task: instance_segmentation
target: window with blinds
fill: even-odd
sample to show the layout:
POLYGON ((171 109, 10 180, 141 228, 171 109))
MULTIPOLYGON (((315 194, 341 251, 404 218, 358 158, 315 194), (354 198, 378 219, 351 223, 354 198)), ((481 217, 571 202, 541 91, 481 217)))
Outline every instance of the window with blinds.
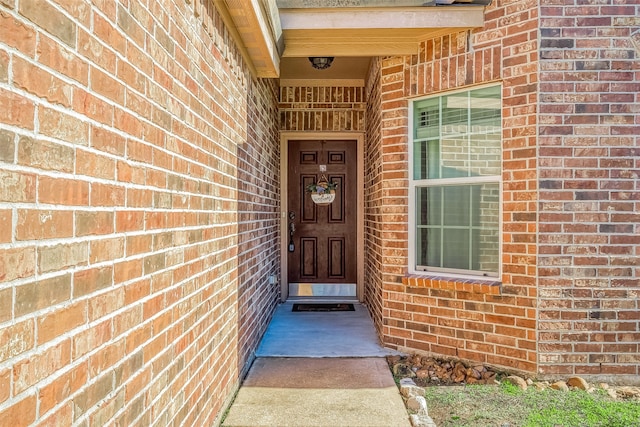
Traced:
POLYGON ((415 101, 413 105, 412 166, 411 180, 413 249, 415 262, 414 268, 418 271, 440 271, 487 276, 497 276, 499 272, 500 241, 499 236, 500 212, 501 152, 502 119, 501 114, 501 85, 494 85, 415 101))

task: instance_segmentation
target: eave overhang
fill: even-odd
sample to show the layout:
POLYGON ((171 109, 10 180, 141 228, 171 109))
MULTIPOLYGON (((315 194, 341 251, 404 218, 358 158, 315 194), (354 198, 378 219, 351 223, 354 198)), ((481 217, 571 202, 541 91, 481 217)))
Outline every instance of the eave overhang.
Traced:
POLYGON ((272 78, 277 78, 279 75, 280 59, 282 51, 282 33, 276 4, 274 0, 215 0, 216 5, 229 29, 240 40, 243 53, 247 58, 257 77, 272 78))
POLYGON ((482 27, 484 23, 484 7, 489 0, 436 0, 424 6, 416 6, 418 0, 304 0, 214 0, 231 31, 241 43, 241 47, 257 77, 279 77, 280 57, 337 56, 364 57, 417 54, 420 42, 446 34, 482 27), (465 3, 448 5, 442 4, 454 1, 465 3))
POLYGON ((472 6, 434 6, 432 7, 410 7, 311 9, 280 9, 279 13, 285 44, 283 56, 369 56, 410 55, 417 54, 421 41, 446 34, 484 26, 484 7, 472 6))

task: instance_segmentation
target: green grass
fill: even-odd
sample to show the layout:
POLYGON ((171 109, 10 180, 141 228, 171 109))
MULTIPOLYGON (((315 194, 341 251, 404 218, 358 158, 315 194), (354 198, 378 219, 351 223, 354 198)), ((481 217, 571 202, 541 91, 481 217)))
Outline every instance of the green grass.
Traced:
POLYGON ((628 400, 614 400, 602 391, 591 394, 578 390, 563 392, 549 389, 540 391, 533 388, 523 391, 508 383, 503 383, 499 386, 473 386, 427 387, 425 395, 429 413, 439 427, 478 426, 519 427, 640 427, 640 402, 628 400))

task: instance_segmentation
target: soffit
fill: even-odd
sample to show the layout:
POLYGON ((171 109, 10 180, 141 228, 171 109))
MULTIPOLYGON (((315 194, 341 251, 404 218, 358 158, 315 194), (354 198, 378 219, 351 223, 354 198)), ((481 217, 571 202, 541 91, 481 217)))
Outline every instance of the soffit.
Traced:
MULTIPOLYGON (((421 41, 448 33, 484 26, 484 6, 490 0, 371 0, 214 0, 221 9, 224 18, 241 41, 245 56, 249 59, 258 77, 279 77, 283 73, 289 78, 309 78, 294 76, 296 70, 308 73, 308 66, 302 62, 287 58, 306 58, 310 56, 327 56, 363 59, 357 63, 359 70, 371 57, 380 56, 417 54, 421 41), (441 3, 461 2, 463 4, 441 5, 441 3), (292 65, 294 70, 283 70, 292 65)), ((325 72, 322 79, 331 74, 325 72)), ((345 78, 359 78, 354 76, 345 78)))
POLYGON ((280 79, 283 86, 295 84, 287 81, 292 80, 306 80, 305 84, 309 86, 320 85, 326 84, 326 80, 331 80, 333 84, 338 84, 346 86, 358 86, 363 85, 364 79, 369 69, 371 57, 336 57, 329 68, 322 70, 313 69, 307 57, 284 57, 281 61, 280 79))
POLYGON ((284 41, 283 57, 308 56, 377 56, 417 54, 421 41, 448 33, 484 26, 484 8, 476 6, 433 6, 429 7, 360 7, 325 9, 302 8, 298 9, 278 9, 284 41))

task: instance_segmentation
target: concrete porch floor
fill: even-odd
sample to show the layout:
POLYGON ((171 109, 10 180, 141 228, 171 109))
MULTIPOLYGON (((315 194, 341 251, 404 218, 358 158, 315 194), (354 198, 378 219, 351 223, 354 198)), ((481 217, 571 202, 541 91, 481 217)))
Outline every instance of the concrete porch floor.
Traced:
POLYGON ((279 305, 257 352, 257 357, 240 389, 223 425, 227 427, 248 426, 332 426, 410 426, 408 414, 383 356, 398 353, 380 346, 373 324, 366 307, 355 302, 353 312, 292 312, 293 301, 279 305))
MULTIPOLYGON (((368 310, 364 305, 352 301, 355 311, 333 312, 292 312, 293 304, 299 302, 290 300, 278 307, 256 353, 256 357, 383 357, 398 353, 392 350, 386 349, 381 346, 368 310)), ((316 301, 320 303, 325 301, 316 301)))

